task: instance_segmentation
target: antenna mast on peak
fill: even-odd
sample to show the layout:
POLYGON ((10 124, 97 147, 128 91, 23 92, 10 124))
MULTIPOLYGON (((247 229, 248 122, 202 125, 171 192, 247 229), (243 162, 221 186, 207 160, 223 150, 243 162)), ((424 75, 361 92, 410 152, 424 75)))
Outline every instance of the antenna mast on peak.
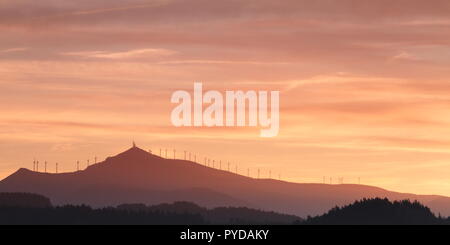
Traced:
POLYGON ((134 140, 132 142, 132 147, 135 148, 136 148, 136 144, 134 140))

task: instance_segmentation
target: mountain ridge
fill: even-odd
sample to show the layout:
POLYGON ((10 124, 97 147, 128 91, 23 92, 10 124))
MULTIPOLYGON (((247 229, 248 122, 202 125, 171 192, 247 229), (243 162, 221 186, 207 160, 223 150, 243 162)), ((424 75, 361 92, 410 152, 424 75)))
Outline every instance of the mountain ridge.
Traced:
POLYGON ((150 204, 179 201, 190 201, 206 207, 229 206, 242 206, 303 216, 320 214, 337 205, 345 205, 362 198, 385 197, 394 200, 410 199, 420 201, 431 208, 435 212, 450 216, 450 197, 435 195, 419 195, 389 191, 382 188, 364 185, 348 184, 335 185, 311 183, 296 183, 272 179, 256 179, 221 170, 208 167, 191 161, 175 159, 167 159, 147 152, 137 147, 133 147, 127 150, 80 171, 65 173, 41 173, 22 168, 0 181, 0 192, 30 192, 47 196, 57 204, 85 204, 97 207, 115 205, 128 202, 139 202, 150 204))

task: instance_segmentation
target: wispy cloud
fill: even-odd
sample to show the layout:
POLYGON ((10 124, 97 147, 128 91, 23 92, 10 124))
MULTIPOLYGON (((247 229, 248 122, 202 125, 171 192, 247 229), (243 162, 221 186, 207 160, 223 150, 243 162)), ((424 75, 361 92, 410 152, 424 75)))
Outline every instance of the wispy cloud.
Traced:
POLYGON ((236 60, 171 60, 169 61, 162 61, 157 63, 157 64, 166 65, 189 64, 239 64, 258 65, 284 65, 291 64, 288 62, 281 62, 261 61, 256 61, 236 60))
POLYGON ((395 60, 419 60, 419 57, 408 52, 403 51, 396 55, 391 59, 395 60))
POLYGON ((175 51, 166 49, 154 49, 148 48, 150 49, 137 49, 119 52, 97 51, 87 51, 71 52, 67 52, 61 53, 62 55, 75 56, 90 58, 114 59, 125 59, 134 58, 153 57, 166 56, 171 55, 176 53, 175 51))
POLYGON ((168 1, 164 0, 158 0, 156 1, 152 1, 151 3, 132 5, 124 6, 109 8, 102 8, 89 10, 77 11, 70 13, 72 15, 87 15, 103 13, 112 12, 124 11, 136 9, 148 8, 157 7, 166 3, 168 1))
POLYGON ((25 51, 29 49, 28 47, 15 47, 17 48, 12 48, 0 50, 0 53, 5 53, 20 52, 25 51))

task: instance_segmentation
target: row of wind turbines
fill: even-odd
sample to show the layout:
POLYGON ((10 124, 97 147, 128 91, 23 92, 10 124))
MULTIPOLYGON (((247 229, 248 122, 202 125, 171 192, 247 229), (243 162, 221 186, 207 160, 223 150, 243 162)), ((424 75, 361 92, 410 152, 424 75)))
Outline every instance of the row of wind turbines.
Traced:
MULTIPOLYGON (((203 164, 204 166, 226 171, 235 173, 236 174, 240 174, 238 166, 238 164, 234 164, 234 171, 233 171, 231 162, 227 161, 224 161, 224 166, 222 169, 222 160, 217 161, 213 159, 207 158, 209 157, 204 157, 203 160, 203 164)), ((201 164, 197 160, 197 155, 188 151, 184 150, 184 158, 182 158, 182 160, 191 161, 195 162, 199 164, 201 164)), ((168 149, 164 149, 160 148, 159 151, 159 156, 163 158, 169 159, 169 153, 168 149), (164 151, 164 155, 163 157, 163 153, 164 151)), ((173 154, 171 159, 178 159, 176 154, 178 150, 174 149, 172 150, 173 154)), ((260 179, 261 177, 261 171, 258 167, 256 178, 260 179)), ((270 169, 267 174, 266 178, 272 179, 272 172, 270 169)), ((250 173, 251 173, 250 168, 247 168, 247 177, 252 177, 250 173)), ((281 180, 281 174, 278 174, 278 180, 281 180)), ((151 149, 148 153, 152 153, 151 149)), ((199 159, 200 161, 200 156, 199 159)))
MULTIPOLYGON (((205 156, 203 159, 203 164, 204 166, 235 173, 236 174, 249 177, 250 178, 255 178, 259 179, 263 177, 268 179, 272 179, 272 171, 270 170, 266 172, 267 176, 262 176, 261 173, 262 171, 258 168, 255 176, 251 176, 251 169, 247 168, 246 176, 239 171, 238 164, 233 164, 228 161, 217 160, 211 159, 205 156), (235 165, 233 170, 232 165, 235 165)), ((173 154, 170 159, 190 161, 200 164, 200 155, 196 154, 183 149, 184 156, 181 160, 177 158, 177 149, 172 149, 173 154)), ((323 176, 322 184, 344 184, 344 177, 338 177, 334 182, 332 177, 323 176)), ((169 151, 166 147, 165 149, 159 148, 159 157, 169 159, 169 151)), ((33 161, 33 171, 40 172, 39 165, 39 161, 35 159, 33 161)), ((82 166, 80 165, 80 161, 76 161, 76 170, 80 171, 82 166)), ((47 161, 44 161, 44 167, 43 172, 46 173, 48 172, 47 165, 47 161)), ((58 173, 58 169, 59 163, 56 161, 55 166, 54 173, 58 173)), ((86 159, 86 168, 90 166, 90 159, 86 159)), ((361 184, 361 179, 359 176, 357 179, 357 184, 361 184)), ((282 174, 278 173, 277 179, 281 181, 281 175, 282 174)), ((93 163, 96 164, 97 162, 97 158, 95 155, 93 163)), ((153 155, 152 150, 148 150, 149 153, 153 155)), ((133 147, 136 147, 135 143, 133 141, 133 147)))

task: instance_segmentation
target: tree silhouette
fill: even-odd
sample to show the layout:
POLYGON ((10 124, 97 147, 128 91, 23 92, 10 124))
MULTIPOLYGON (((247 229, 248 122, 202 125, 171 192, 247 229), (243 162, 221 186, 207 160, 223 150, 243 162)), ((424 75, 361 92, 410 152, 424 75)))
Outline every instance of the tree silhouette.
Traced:
POLYGON ((406 225, 429 224, 444 224, 446 221, 434 215, 429 208, 416 201, 412 202, 408 200, 396 201, 391 202, 386 198, 374 198, 372 199, 363 199, 346 206, 333 208, 328 212, 323 215, 314 217, 309 217, 303 222, 297 222, 297 223, 312 225, 321 224, 332 225, 336 224, 349 225, 379 225, 383 224, 390 225, 406 225))
POLYGON ((155 224, 164 225, 168 224, 175 225, 221 224, 290 224, 299 219, 299 217, 252 209, 242 207, 238 208, 225 207, 212 209, 203 208, 193 203, 187 202, 176 202, 172 204, 162 204, 150 206, 143 204, 123 204, 116 207, 111 207, 95 209, 85 205, 69 205, 52 207, 48 198, 39 195, 24 193, 0 193, 0 225, 7 224, 100 224, 155 224))

